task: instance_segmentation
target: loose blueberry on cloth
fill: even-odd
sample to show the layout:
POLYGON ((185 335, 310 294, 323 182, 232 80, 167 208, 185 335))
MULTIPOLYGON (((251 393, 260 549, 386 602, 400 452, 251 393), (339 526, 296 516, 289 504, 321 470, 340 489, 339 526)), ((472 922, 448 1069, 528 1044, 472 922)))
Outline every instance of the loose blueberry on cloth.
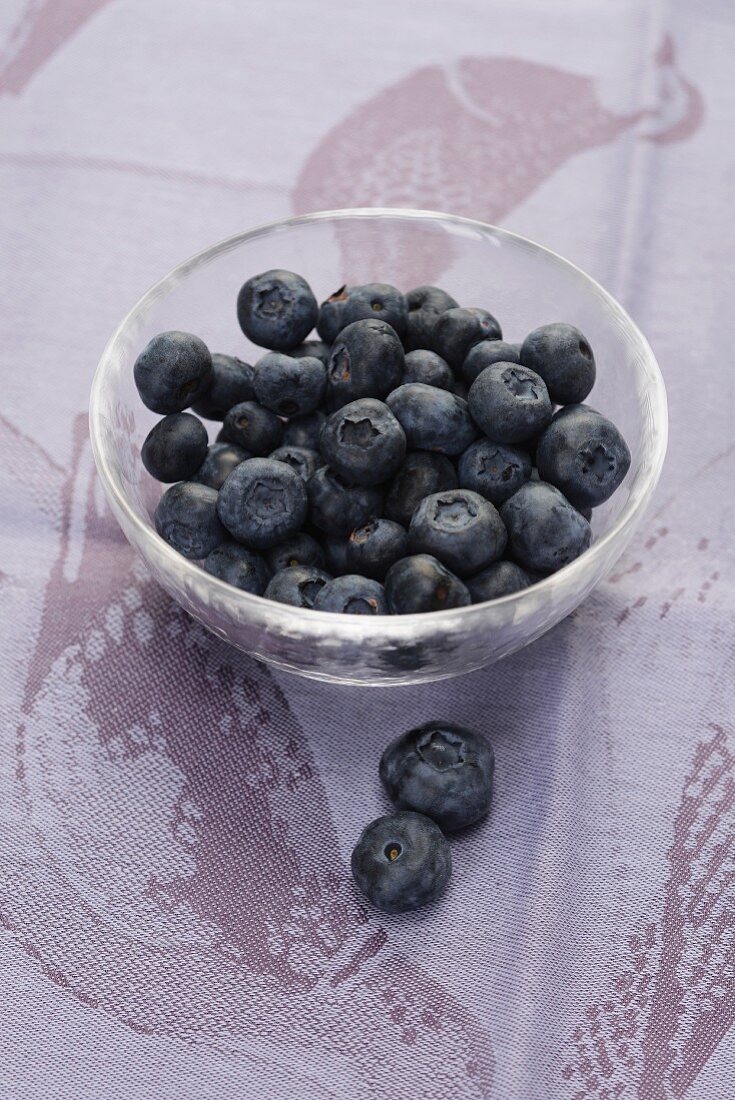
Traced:
POLYGON ((380 777, 390 798, 399 809, 414 810, 431 818, 445 831, 455 831, 476 822, 486 815, 490 807, 494 766, 494 752, 486 738, 464 727, 442 722, 431 722, 402 734, 387 747, 380 761, 380 777))
POLYGON ((432 820, 420 813, 403 811, 379 818, 366 827, 352 853, 351 864, 353 876, 358 887, 371 903, 387 913, 400 913, 416 909, 435 900, 443 893, 450 879, 452 866, 450 847, 441 830, 432 820))

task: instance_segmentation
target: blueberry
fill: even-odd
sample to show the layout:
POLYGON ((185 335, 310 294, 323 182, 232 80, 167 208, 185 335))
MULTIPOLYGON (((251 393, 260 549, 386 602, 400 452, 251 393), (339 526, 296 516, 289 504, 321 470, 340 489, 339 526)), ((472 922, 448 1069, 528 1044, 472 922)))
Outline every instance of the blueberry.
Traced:
POLYGON ((386 402, 404 430, 409 447, 424 450, 437 451, 449 455, 461 454, 479 434, 471 418, 468 403, 453 394, 422 383, 408 383, 397 388, 388 397, 386 402))
POLYGON ((325 537, 322 544, 328 570, 335 576, 343 575, 355 571, 348 565, 347 555, 349 540, 343 536, 339 537, 325 537))
POLYGON ((212 358, 206 346, 198 337, 180 331, 168 331, 153 337, 138 357, 134 365, 134 380, 143 403, 154 412, 164 414, 180 412, 203 397, 209 387, 212 373, 212 358))
POLYGON ((452 388, 452 392, 457 396, 466 401, 468 396, 469 387, 463 378, 456 378, 456 376, 452 388))
POLYGON ((187 481, 183 481, 173 485, 164 492, 156 508, 154 518, 156 530, 160 536, 185 557, 194 560, 205 559, 211 551, 227 538, 227 534, 218 517, 217 509, 218 493, 207 486, 187 481))
POLYGON ((399 913, 414 910, 435 900, 444 892, 451 876, 451 854, 449 845, 439 827, 425 815, 403 811, 374 820, 362 833, 352 853, 351 868, 357 886, 372 904, 386 913, 399 913))
POLYGON ((389 607, 394 614, 406 614, 437 611, 465 606, 471 603, 471 597, 464 583, 434 557, 427 554, 421 554, 401 559, 389 568, 385 581, 385 591, 389 607))
POLYGON ((405 366, 402 383, 418 382, 451 391, 455 380, 452 370, 444 360, 434 352, 424 349, 418 349, 405 354, 405 366))
POLYGON ((349 484, 334 471, 325 466, 319 469, 311 478, 307 487, 312 521, 316 527, 330 535, 347 535, 355 528, 380 515, 382 511, 383 495, 380 489, 373 487, 362 487, 349 484))
POLYGON ((495 562, 474 576, 467 579, 466 584, 471 594, 473 603, 483 603, 521 590, 529 586, 533 582, 528 574, 519 566, 515 563, 507 560, 501 560, 495 562))
POLYGON ((404 354, 401 342, 393 328, 382 320, 372 319, 357 321, 345 327, 333 344, 327 371, 330 397, 336 402, 335 408, 362 397, 384 398, 400 383, 404 368, 404 354))
POLYGON ((220 489, 231 472, 241 462, 254 456, 235 444, 220 442, 210 446, 204 459, 199 468, 191 479, 195 482, 207 485, 216 490, 220 489))
POLYGON ((311 414, 289 420, 283 431, 283 444, 287 446, 298 446, 318 451, 321 431, 326 418, 325 414, 320 410, 311 414))
POLYGON ((504 524, 494 506, 478 494, 466 489, 459 488, 425 498, 414 513, 409 529, 409 548, 413 554, 431 554, 459 576, 470 576, 501 556, 507 543, 507 535, 504 524))
POLYGON ((595 507, 607 500, 618 488, 630 468, 631 458, 630 452, 619 430, 605 417, 579 406, 567 406, 567 415, 554 420, 542 435, 537 448, 537 465, 541 479, 559 488, 571 503, 579 508, 595 507))
POLYGON ((468 402, 470 413, 485 434, 496 442, 511 443, 523 442, 536 434, 550 422, 552 415, 552 407, 546 387, 542 379, 528 368, 521 365, 500 362, 486 367, 470 387, 468 402))
POLYGON ((382 580, 391 564, 408 555, 408 537, 405 528, 390 519, 378 518, 357 528, 351 533, 347 545, 345 558, 348 571, 376 579, 382 580))
POLYGON ((265 555, 267 563, 274 574, 286 568, 299 565, 304 566, 315 566, 322 570, 325 565, 325 555, 319 543, 310 535, 305 532, 300 532, 267 551, 265 555))
POLYGON ((192 407, 194 412, 206 419, 222 421, 229 409, 240 402, 253 400, 255 396, 253 385, 253 366, 235 357, 216 353, 212 357, 212 372, 211 381, 206 393, 192 407))
POLYGON ((314 357, 320 360, 326 368, 331 351, 331 346, 321 340, 311 340, 305 342, 290 350, 289 355, 294 358, 314 357))
POLYGON ((400 337, 405 334, 408 314, 406 300, 401 292, 393 285, 381 283, 372 283, 349 288, 348 296, 341 312, 343 327, 359 320, 376 318, 390 325, 400 337))
POLYGON ((453 832, 476 822, 485 816, 490 808, 494 767, 494 751, 485 738, 464 727, 444 722, 430 722, 400 736, 385 749, 380 762, 380 777, 390 798, 400 810, 412 810, 430 817, 444 832, 453 832))
POLYGON ((190 478, 200 467, 207 452, 208 439, 206 430, 198 418, 188 413, 177 413, 166 416, 151 429, 141 448, 141 458, 147 471, 160 481, 170 483, 190 478))
POLYGON ((256 595, 263 595, 271 575, 270 570, 261 556, 234 541, 225 541, 209 553, 204 563, 204 569, 214 576, 240 589, 256 595))
POLYGON ((603 415, 586 403, 577 403, 559 407, 555 412, 552 418, 552 423, 564 417, 571 415, 578 415, 582 413, 590 413, 596 415, 603 415))
POLYGON ((298 532, 304 524, 308 508, 306 487, 301 477, 286 464, 264 458, 253 458, 239 464, 226 480, 219 493, 218 512, 221 521, 236 539, 251 549, 264 550, 277 545, 298 532))
POLYGON ((300 275, 284 270, 269 270, 246 281, 239 292, 237 302, 237 318, 244 333, 254 344, 278 351, 287 351, 300 345, 314 326, 318 315, 318 305, 309 285, 300 275))
POLYGON ((385 597, 383 586, 375 580, 363 576, 346 574, 329 581, 321 590, 314 601, 315 610, 354 615, 384 615, 389 613, 385 597))
POLYGON ((224 440, 237 444, 257 456, 266 456, 281 445, 283 433, 283 424, 276 414, 264 408, 256 402, 242 402, 230 409, 225 418, 221 435, 224 440))
POLYGON ((424 498, 437 492, 456 488, 458 484, 457 474, 451 461, 443 455, 425 451, 414 451, 407 454, 406 460, 393 481, 385 499, 385 515, 390 519, 407 528, 416 509, 424 498))
POLYGON ((589 547, 591 540, 590 525, 556 488, 544 482, 529 481, 501 507, 500 513, 508 531, 509 545, 514 557, 522 567, 543 573, 552 573, 574 560, 589 547))
POLYGON ((306 483, 322 464, 321 456, 318 451, 309 448, 292 446, 282 446, 271 453, 269 457, 273 460, 287 463, 306 483))
POLYGON ((460 486, 473 490, 497 506, 501 504, 516 492, 531 476, 532 465, 530 455, 521 447, 498 443, 484 438, 472 444, 460 457, 458 468, 460 486))
POLYGON ((462 374, 467 385, 471 385, 482 371, 486 367, 498 362, 513 363, 520 363, 519 346, 500 340, 483 340, 470 348, 462 366, 462 374))
POLYGON ((328 465, 346 480, 355 485, 375 485, 385 481, 398 471, 406 455, 406 436, 400 424, 386 404, 373 398, 362 398, 346 405, 329 416, 321 433, 320 446, 321 452, 328 465))
POLYGON ((315 600, 322 588, 332 579, 328 573, 313 565, 298 565, 285 568, 275 574, 267 586, 264 595, 268 599, 302 608, 313 609, 315 600))
POLYGON ((520 361, 543 378, 552 401, 563 405, 583 402, 594 386, 596 374, 595 359, 589 343, 582 333, 574 326, 562 322, 542 326, 531 332, 522 343, 520 361))
POLYGON ((317 331, 323 342, 331 346, 340 332, 347 325, 343 318, 345 308, 351 292, 344 284, 320 305, 317 323, 317 331))
POLYGON ((440 313, 458 307, 456 300, 440 288, 428 285, 422 285, 409 291, 406 296, 408 311, 406 331, 404 337, 404 345, 407 351, 418 349, 430 349, 433 345, 433 329, 440 313))
POLYGON ((432 348, 456 371, 460 370, 470 348, 481 341, 489 339, 502 339, 502 331, 496 318, 486 310, 474 307, 466 308, 460 307, 441 312, 434 326, 432 348))
POLYGON ((323 363, 316 357, 295 358, 281 353, 273 352, 261 358, 254 366, 253 385, 257 401, 263 406, 280 416, 287 417, 306 415, 316 411, 323 400, 326 388, 326 371, 323 363))

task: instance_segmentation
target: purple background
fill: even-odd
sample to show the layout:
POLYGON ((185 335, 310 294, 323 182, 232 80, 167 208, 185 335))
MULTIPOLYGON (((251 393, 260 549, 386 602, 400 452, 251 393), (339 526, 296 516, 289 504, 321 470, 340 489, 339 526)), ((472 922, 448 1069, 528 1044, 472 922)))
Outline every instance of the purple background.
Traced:
POLYGON ((733 430, 732 349, 735 19, 727 0, 514 2, 383 0, 337 6, 316 0, 6 0, 0 11, 0 129, 3 397, 0 418, 0 689, 5 717, 0 742, 0 1093, 4 1099, 310 1097, 732 1100, 735 1092, 735 726, 733 714, 733 430), (484 672, 421 689, 343 690, 273 674, 207 636, 141 574, 102 502, 86 437, 86 402, 96 359, 122 313, 158 275, 208 243, 260 222, 320 208, 374 204, 439 208, 501 223, 571 257, 618 295, 650 338, 665 373, 671 404, 671 450, 656 501, 618 569, 572 617, 527 650, 484 672), (381 919, 360 904, 346 869, 360 826, 387 807, 375 774, 381 747, 401 728, 440 714, 486 729, 498 752, 496 799, 489 822, 455 842, 455 881, 440 905, 410 917, 381 919))

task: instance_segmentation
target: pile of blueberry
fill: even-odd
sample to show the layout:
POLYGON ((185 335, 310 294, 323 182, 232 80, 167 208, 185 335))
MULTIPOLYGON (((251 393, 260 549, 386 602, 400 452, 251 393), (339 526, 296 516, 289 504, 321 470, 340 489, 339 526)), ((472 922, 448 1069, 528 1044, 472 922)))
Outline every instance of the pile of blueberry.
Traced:
POLYGON ((428 612, 478 603, 518 591, 574 560, 591 545, 590 510, 612 496, 630 468, 630 451, 616 426, 584 402, 595 382, 595 359, 588 341, 576 327, 558 322, 535 329, 520 345, 504 342, 499 322, 483 308, 462 308, 442 289, 424 285, 405 294, 385 283, 342 288, 319 306, 308 284, 297 274, 274 269, 249 279, 238 293, 237 313, 241 329, 252 342, 270 350, 253 365, 210 351, 198 337, 174 330, 154 337, 134 363, 135 382, 145 406, 163 416, 144 441, 141 458, 150 475, 168 484, 154 515, 157 532, 186 558, 203 561, 206 571, 246 591, 298 607, 365 615, 428 612), (213 445, 200 418, 224 422, 213 445), (321 340, 306 340, 315 325, 321 340))
POLYGON ((373 904, 390 914, 415 909, 437 898, 448 884, 452 867, 450 848, 444 834, 462 829, 484 817, 490 808, 494 767, 494 751, 484 738, 466 728, 441 722, 432 722, 405 733, 387 747, 380 762, 380 775, 387 792, 399 812, 378 818, 364 830, 352 854, 352 872, 358 887, 373 904))

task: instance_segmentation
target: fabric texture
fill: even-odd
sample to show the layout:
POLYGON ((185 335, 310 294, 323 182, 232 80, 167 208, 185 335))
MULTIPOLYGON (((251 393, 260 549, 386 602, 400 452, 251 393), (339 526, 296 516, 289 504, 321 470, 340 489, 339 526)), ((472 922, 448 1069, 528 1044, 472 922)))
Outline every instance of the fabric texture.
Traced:
POLYGON ((4 718, 0 739, 0 1094, 4 1100, 401 1097, 545 1100, 731 1100, 735 1095, 735 733, 732 348, 735 15, 727 0, 496 0, 385 0, 335 6, 315 0, 8 0, 0 7, 0 236, 2 240, 2 405, 0 411, 0 681, 4 718), (113 326, 147 286, 181 259, 218 239, 261 222, 315 209, 366 205, 421 206, 490 220, 539 240, 580 264, 620 298, 653 342, 670 396, 671 446, 657 498, 618 568, 570 618, 529 648, 483 672, 418 689, 344 689, 275 674, 209 636, 144 575, 104 505, 89 451, 85 410, 94 366, 113 326), (440 716, 487 731, 498 758, 491 818, 454 842, 454 882, 441 903, 411 916, 382 918, 363 904, 349 877, 349 853, 364 823, 388 808, 376 772, 383 745, 407 726, 440 716))

